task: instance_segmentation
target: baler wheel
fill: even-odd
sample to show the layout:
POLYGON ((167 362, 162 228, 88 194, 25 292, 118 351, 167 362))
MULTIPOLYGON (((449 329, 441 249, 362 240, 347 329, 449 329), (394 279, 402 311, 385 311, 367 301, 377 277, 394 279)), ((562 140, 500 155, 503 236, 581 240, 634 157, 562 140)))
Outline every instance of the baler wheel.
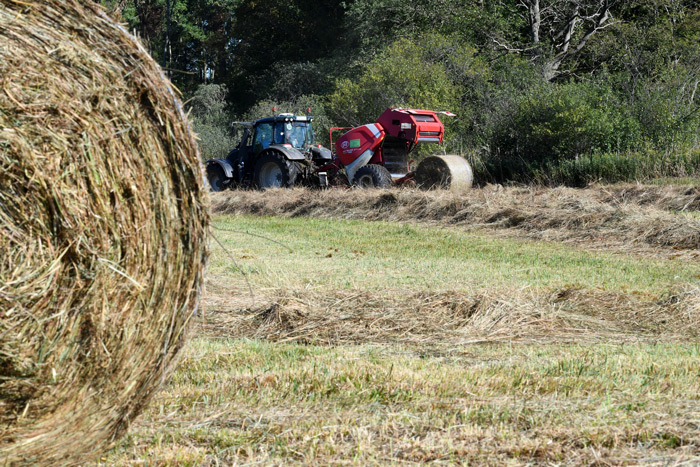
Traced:
POLYGON ((383 166, 375 164, 369 164, 360 168, 356 173, 353 181, 353 185, 360 188, 390 188, 392 185, 392 178, 390 172, 383 166))

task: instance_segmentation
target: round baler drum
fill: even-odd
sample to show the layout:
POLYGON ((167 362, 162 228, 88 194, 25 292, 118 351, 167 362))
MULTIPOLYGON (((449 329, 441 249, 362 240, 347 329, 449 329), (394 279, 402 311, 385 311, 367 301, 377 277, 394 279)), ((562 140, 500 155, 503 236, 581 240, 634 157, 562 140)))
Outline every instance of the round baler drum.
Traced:
POLYGON ((94 3, 80 0, 0 0, 0 424, 0 464, 67 465, 89 462, 107 449, 140 413, 169 372, 198 304, 207 252, 208 218, 204 175, 196 144, 174 90, 144 48, 94 3))
POLYGON ((470 165, 463 157, 456 155, 434 155, 427 158, 420 162, 415 172, 415 179, 418 186, 425 189, 433 189, 437 188, 446 189, 457 192, 465 191, 471 188, 473 181, 473 173, 470 165))

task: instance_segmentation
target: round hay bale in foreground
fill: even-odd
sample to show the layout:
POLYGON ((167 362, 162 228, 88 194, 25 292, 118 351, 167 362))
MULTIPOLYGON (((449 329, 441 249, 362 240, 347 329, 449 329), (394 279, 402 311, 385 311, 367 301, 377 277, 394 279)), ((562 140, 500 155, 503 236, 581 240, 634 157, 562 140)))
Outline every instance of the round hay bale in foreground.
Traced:
POLYGON ((422 160, 416 169, 415 176, 416 182, 419 187, 426 189, 431 189, 440 188, 458 192, 465 191, 471 188, 473 181, 473 173, 470 165, 463 157, 456 155, 433 155, 422 160))
POLYGON ((130 35, 89 2, 58 0, 28 1, 0 0, 0 424, 0 463, 59 464, 83 462, 100 453, 126 429, 164 379, 181 345, 187 324, 198 305, 206 247, 207 213, 203 187, 204 180, 195 142, 171 86, 142 47, 130 35))

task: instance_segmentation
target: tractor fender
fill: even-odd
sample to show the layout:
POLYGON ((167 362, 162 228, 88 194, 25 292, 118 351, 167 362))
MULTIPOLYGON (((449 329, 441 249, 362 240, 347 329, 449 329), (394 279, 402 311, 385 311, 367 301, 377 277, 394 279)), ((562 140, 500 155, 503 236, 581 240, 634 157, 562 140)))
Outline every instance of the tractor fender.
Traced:
POLYGON ((211 159, 207 161, 207 167, 211 165, 216 165, 220 167, 224 172, 226 178, 233 178, 234 174, 233 167, 229 161, 225 159, 211 159))
POLYGON ((284 157, 288 160, 294 161, 298 161, 305 160, 304 154, 298 150, 292 147, 287 147, 281 144, 275 144, 266 149, 265 152, 272 150, 275 150, 283 154, 284 157))

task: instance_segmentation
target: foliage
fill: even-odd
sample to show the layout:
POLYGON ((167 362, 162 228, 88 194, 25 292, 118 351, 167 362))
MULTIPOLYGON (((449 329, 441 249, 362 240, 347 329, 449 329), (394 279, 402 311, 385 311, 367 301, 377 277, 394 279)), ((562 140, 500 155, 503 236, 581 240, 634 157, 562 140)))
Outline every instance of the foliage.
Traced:
POLYGON ((226 89, 225 85, 208 84, 200 86, 188 102, 193 128, 199 139, 200 152, 203 159, 220 158, 225 157, 235 146, 237 142, 231 132, 231 121, 226 108, 226 89))
POLYGON ((221 83, 229 79, 232 71, 232 59, 236 42, 233 35, 234 11, 240 0, 103 0, 104 4, 115 12, 140 39, 158 62, 166 67, 171 78, 183 89, 194 91, 198 85, 214 81, 221 83))
POLYGON ((535 64, 516 55, 507 55, 487 68, 482 76, 461 87, 464 93, 460 105, 457 110, 456 129, 447 133, 446 150, 452 153, 476 152, 482 154, 488 154, 490 144, 494 134, 498 129, 511 125, 513 110, 524 95, 529 94, 533 89, 546 85, 535 64))
MULTIPOLYGON (((489 174, 497 167, 500 179, 524 178, 519 169, 527 165, 529 177, 551 170, 551 181, 571 178, 555 176, 555 171, 611 154, 662 155, 667 158, 697 150, 700 145, 700 7, 695 0, 510 0, 406 2, 402 0, 286 0, 102 0, 103 4, 139 35, 159 63, 165 63, 172 80, 188 95, 195 95, 202 84, 225 86, 225 108, 240 116, 267 115, 272 106, 313 110, 318 140, 325 141, 328 127, 372 123, 389 106, 421 107, 454 112, 459 117, 447 120, 444 151, 468 154, 489 174)), ((221 154, 228 134, 228 119, 192 111, 205 153, 221 154)))
POLYGON ((374 121, 387 107, 410 107, 440 110, 457 109, 460 105, 460 84, 479 77, 485 73, 484 65, 476 58, 474 49, 459 44, 441 36, 431 35, 418 40, 399 39, 388 47, 384 54, 369 62, 357 79, 342 78, 337 81, 335 91, 328 99, 328 112, 335 121, 342 124, 355 126, 374 121))
POLYGON ((537 164, 514 158, 487 158, 473 157, 469 158, 477 180, 496 183, 511 182, 545 185, 563 185, 582 187, 595 183, 638 182, 652 183, 656 180, 671 178, 678 181, 683 179, 696 181, 700 175, 700 151, 696 149, 669 153, 649 149, 644 151, 592 153, 578 158, 558 161, 547 160, 537 164))
MULTIPOLYGON (((236 20, 233 32, 236 38, 235 57, 236 72, 231 81, 236 95, 235 107, 240 111, 245 111, 258 100, 269 96, 279 79, 275 71, 293 64, 313 63, 336 52, 336 38, 342 30, 343 1, 339 0, 298 0, 290 1, 264 0, 241 0, 235 10, 236 20)), ((317 91, 317 89, 305 89, 295 93, 295 96, 285 95, 279 96, 288 98, 317 91)), ((292 72, 308 70, 313 68, 307 64, 302 70, 292 68, 292 72)))
POLYGON ((696 71, 687 70, 682 66, 677 65, 660 72, 656 78, 644 78, 639 80, 635 88, 633 101, 628 103, 627 107, 639 121, 649 141, 658 149, 666 148, 673 151, 686 147, 698 147, 699 139, 698 130, 700 126, 700 105, 695 96, 700 82, 696 71))
POLYGON ((550 163, 542 169, 534 171, 533 178, 539 182, 550 184, 564 184, 574 186, 583 186, 593 183, 613 183, 622 181, 637 182, 641 181, 648 182, 657 178, 669 177, 688 178, 700 176, 700 150, 667 154, 652 150, 645 152, 609 153, 592 154, 578 159, 564 161, 557 164, 550 163))
POLYGON ((641 138, 639 123, 633 118, 628 117, 614 94, 607 87, 588 83, 570 83, 558 86, 542 85, 522 97, 513 111, 512 119, 495 132, 492 151, 505 157, 519 158, 528 163, 539 164, 546 161, 570 160, 589 153, 622 150, 638 145, 641 138))

